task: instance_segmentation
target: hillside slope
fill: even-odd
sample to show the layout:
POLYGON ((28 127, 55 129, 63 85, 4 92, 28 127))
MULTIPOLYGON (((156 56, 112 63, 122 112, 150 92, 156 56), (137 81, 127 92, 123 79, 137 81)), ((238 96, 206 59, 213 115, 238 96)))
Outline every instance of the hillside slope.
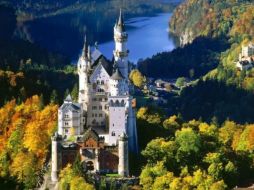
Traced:
POLYGON ((253 35, 253 30, 249 31, 249 27, 253 21, 253 15, 249 9, 253 9, 253 0, 223 0, 225 1, 217 0, 187 0, 177 8, 176 8, 170 22, 170 31, 180 38, 180 41, 182 45, 193 41, 196 37, 201 36, 207 36, 211 37, 226 36, 235 34, 239 30, 246 33, 251 32, 253 35), (249 12, 248 16, 243 21, 242 18, 246 12, 249 12), (242 21, 241 25, 238 23, 242 21), (241 27, 241 29, 238 28, 241 27))

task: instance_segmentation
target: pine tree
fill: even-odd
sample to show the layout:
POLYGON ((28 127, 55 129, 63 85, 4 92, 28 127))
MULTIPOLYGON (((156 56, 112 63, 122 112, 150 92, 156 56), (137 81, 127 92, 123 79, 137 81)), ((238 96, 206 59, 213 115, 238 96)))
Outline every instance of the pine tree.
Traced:
POLYGON ((56 90, 53 90, 50 97, 50 103, 52 103, 57 104, 58 102, 58 96, 56 90))
POLYGON ((43 109, 44 105, 44 97, 42 93, 39 98, 40 98, 40 109, 43 109))
POLYGON ((75 102, 76 101, 78 100, 78 96, 79 90, 78 92, 78 87, 77 83, 76 83, 73 88, 71 92, 71 96, 75 102))
POLYGON ((64 98, 66 98, 70 93, 69 89, 66 89, 64 94, 64 98))

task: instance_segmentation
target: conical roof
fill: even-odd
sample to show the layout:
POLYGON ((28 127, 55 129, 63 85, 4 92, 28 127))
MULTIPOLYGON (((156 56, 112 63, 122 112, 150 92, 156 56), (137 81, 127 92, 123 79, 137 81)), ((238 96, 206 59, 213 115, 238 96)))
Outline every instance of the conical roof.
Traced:
POLYGON ((65 99, 64 101, 67 102, 72 102, 72 99, 70 93, 65 99))
POLYGON ((119 18, 117 23, 117 27, 120 31, 124 31, 125 30, 123 17, 122 14, 122 9, 120 9, 120 11, 119 18))
POLYGON ((111 79, 116 80, 122 80, 124 78, 122 74, 121 73, 117 67, 116 70, 111 77, 111 79))
POLYGON ((84 43, 83 52, 83 56, 86 57, 87 57, 88 53, 88 49, 87 36, 85 35, 84 43))

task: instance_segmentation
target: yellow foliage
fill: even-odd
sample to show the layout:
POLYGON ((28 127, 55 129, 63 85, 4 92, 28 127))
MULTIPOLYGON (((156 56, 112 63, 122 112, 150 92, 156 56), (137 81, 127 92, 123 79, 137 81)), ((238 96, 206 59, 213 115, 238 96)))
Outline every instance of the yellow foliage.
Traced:
POLYGON ((142 88, 142 85, 146 82, 146 78, 138 71, 140 70, 134 69, 136 70, 132 70, 129 77, 131 81, 132 81, 134 85, 140 88, 141 86, 142 88))
POLYGON ((70 190, 95 190, 95 188, 91 185, 87 183, 86 183, 85 179, 80 176, 76 175, 74 171, 72 170, 72 166, 73 165, 69 164, 60 172, 59 178, 60 176, 60 189, 64 190, 65 189, 69 189, 66 187, 70 187, 70 190))
POLYGON ((95 188, 91 185, 85 182, 84 178, 75 176, 71 181, 70 184, 70 190, 95 190, 95 188))
POLYGON ((37 166, 36 163, 32 155, 26 152, 27 153, 21 152, 19 152, 14 158, 12 163, 10 167, 10 172, 12 176, 16 176, 18 180, 18 181, 23 182, 24 178, 27 176, 33 175, 32 171, 37 169, 38 168, 38 164, 37 166))
MULTIPOLYGON (((33 187, 36 182, 37 178, 36 173, 40 170, 44 163, 50 142, 50 137, 55 129, 57 118, 57 113, 58 107, 55 105, 50 105, 41 110, 40 98, 37 96, 33 96, 20 105, 16 105, 15 100, 8 102, 5 106, 0 109, 0 152, 8 152, 9 157, 3 162, 1 162, 0 173, 2 169, 7 169, 11 176, 15 176, 21 182, 25 183, 28 188, 33 187)), ((19 75, 22 76, 21 72, 19 75)))
POLYGON ((234 134, 237 128, 237 126, 235 122, 231 121, 226 121, 223 126, 223 127, 219 129, 219 140, 224 144, 229 144, 229 146, 231 142, 232 142, 234 134))
POLYGON ((170 190, 182 190, 182 185, 181 178, 174 178, 172 182, 170 184, 170 190))
POLYGON ((41 112, 37 111, 31 121, 27 123, 24 138, 24 147, 28 148, 28 150, 32 152, 38 156, 39 157, 44 157, 46 152, 47 152, 47 148, 50 143, 50 136, 52 135, 54 128, 55 130, 57 115, 57 106, 48 106, 41 111, 41 112))

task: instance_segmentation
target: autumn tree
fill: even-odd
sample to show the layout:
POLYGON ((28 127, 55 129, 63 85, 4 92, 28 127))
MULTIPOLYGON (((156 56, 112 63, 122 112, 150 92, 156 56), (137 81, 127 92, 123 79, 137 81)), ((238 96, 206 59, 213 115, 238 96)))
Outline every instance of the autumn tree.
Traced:
POLYGON ((140 88, 143 86, 146 81, 145 75, 144 77, 139 70, 135 69, 133 70, 132 70, 129 76, 130 80, 132 81, 134 85, 140 88))

